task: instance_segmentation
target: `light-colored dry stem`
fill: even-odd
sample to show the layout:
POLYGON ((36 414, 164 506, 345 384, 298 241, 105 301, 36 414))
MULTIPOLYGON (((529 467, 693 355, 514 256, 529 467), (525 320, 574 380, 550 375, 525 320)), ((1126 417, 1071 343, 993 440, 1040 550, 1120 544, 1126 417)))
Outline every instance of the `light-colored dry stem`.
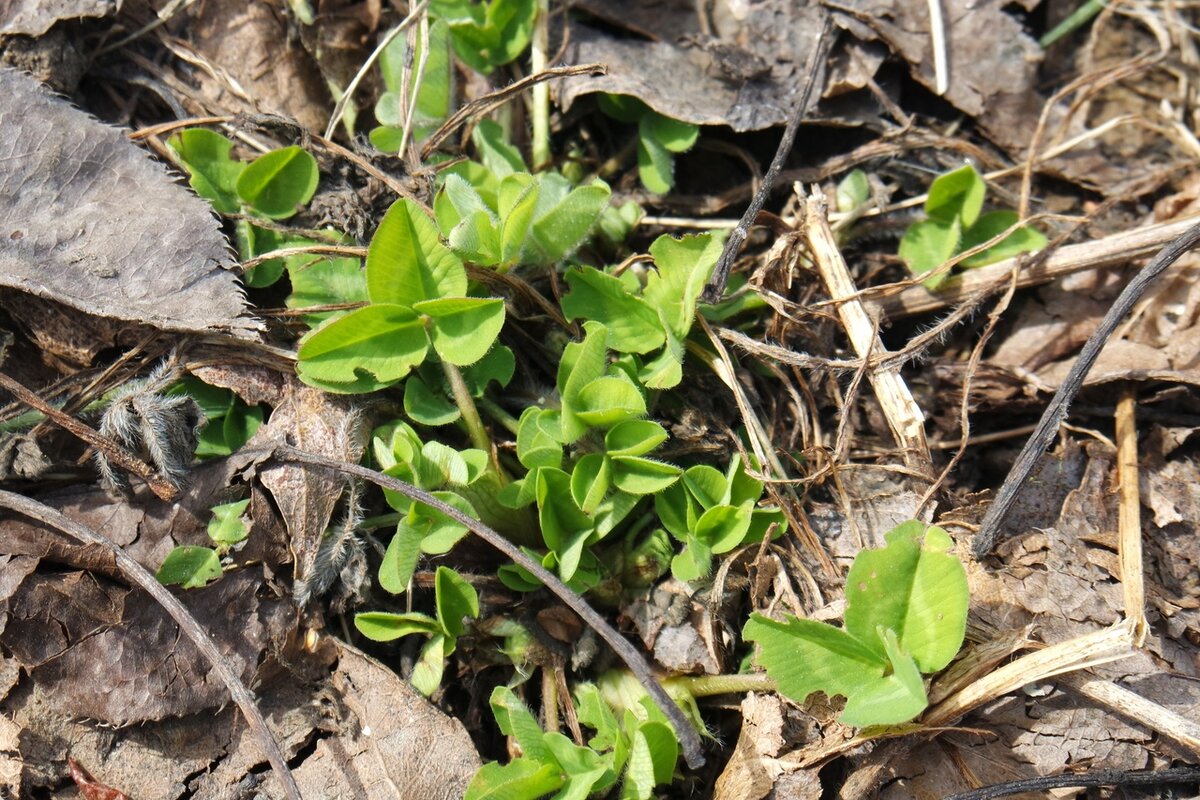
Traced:
MULTIPOLYGON (((1163 223, 1144 227, 1089 242, 1061 247, 1042 264, 1022 271, 1017 277, 1017 289, 1047 283, 1056 278, 1085 270, 1126 265, 1130 260, 1150 255, 1200 221, 1200 214, 1163 223)), ((1021 259, 1028 260, 1028 256, 1020 256, 970 271, 945 282, 935 295, 920 285, 913 285, 893 295, 866 299, 866 307, 884 314, 891 319, 930 312, 1007 288, 1013 270, 1019 267, 1021 259)))
MULTIPOLYGON (((861 300, 856 298, 858 292, 829 224, 825 196, 817 191, 806 197, 798 184, 795 189, 805 204, 803 231, 816 269, 833 301, 847 300, 837 304, 837 312, 853 348, 859 358, 865 359, 888 352, 877 335, 876 323, 861 300)), ((896 442, 903 450, 905 465, 921 474, 931 474, 931 460, 925 435, 923 414, 900 374, 899 367, 870 369, 868 377, 896 442)))
POLYGON ((1117 404, 1115 424, 1118 451, 1117 466, 1119 485, 1118 548, 1125 617, 1131 624, 1135 647, 1144 644, 1148 624, 1145 616, 1140 504, 1139 469, 1137 455, 1136 396, 1133 387, 1125 385, 1117 404))

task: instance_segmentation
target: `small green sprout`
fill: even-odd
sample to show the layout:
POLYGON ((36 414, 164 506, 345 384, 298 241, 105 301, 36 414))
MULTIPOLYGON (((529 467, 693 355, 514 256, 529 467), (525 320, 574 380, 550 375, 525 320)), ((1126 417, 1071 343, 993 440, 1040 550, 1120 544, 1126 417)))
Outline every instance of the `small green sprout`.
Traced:
POLYGON ((211 509, 213 517, 207 528, 208 537, 216 544, 215 548, 196 546, 178 546, 166 556, 155 577, 165 585, 178 585, 186 589, 202 587, 222 576, 221 557, 248 537, 249 521, 245 515, 250 503, 249 499, 215 506, 211 509))
POLYGON ((674 157, 691 149, 698 138, 699 126, 670 118, 652 110, 634 96, 600 94, 599 107, 607 115, 619 121, 638 124, 637 154, 640 180, 648 191, 658 194, 664 194, 670 191, 674 183, 674 157))
POLYGON ((580 723, 596 731, 583 748, 558 732, 544 732, 530 711, 508 687, 496 687, 491 697, 492 710, 502 732, 515 740, 523 755, 506 764, 488 763, 477 772, 467 790, 466 800, 533 800, 547 796, 561 800, 605 796, 619 786, 622 800, 650 800, 655 786, 671 783, 680 750, 676 735, 660 712, 647 698, 634 710, 625 710, 619 721, 595 684, 583 684, 576 688, 575 703, 580 723))
POLYGON ((413 687, 428 697, 439 687, 443 673, 445 659, 455 652, 458 637, 466 630, 465 618, 478 618, 480 610, 478 596, 474 588, 455 571, 446 567, 439 567, 435 574, 435 617, 415 612, 410 613, 370 612, 356 614, 355 625, 359 632, 373 641, 387 642, 412 634, 427 636, 428 640, 422 648, 411 677, 413 687))
MULTIPOLYGON (((900 244, 899 255, 914 276, 920 276, 937 268, 954 256, 984 243, 1016 225, 1020 219, 1016 212, 1004 210, 982 213, 987 186, 981 177, 970 164, 938 177, 931 185, 925 205, 926 219, 909 226, 900 244)), ((995 245, 960 262, 964 268, 980 267, 1025 252, 1036 251, 1046 246, 1046 236, 1030 226, 1020 226, 995 245)), ((925 287, 934 290, 950 276, 947 272, 924 280, 925 287)))

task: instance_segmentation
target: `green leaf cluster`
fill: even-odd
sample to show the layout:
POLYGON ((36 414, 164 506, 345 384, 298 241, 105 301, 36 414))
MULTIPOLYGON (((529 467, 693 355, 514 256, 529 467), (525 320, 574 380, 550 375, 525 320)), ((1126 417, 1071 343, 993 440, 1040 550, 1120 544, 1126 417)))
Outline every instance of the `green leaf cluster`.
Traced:
POLYGON ((529 44, 537 9, 536 0, 486 0, 479 2, 472 0, 433 0, 430 5, 430 14, 448 24, 455 52, 462 61, 477 71, 486 74, 516 59, 529 44))
POLYGON ((762 483, 748 474, 741 456, 735 454, 724 474, 709 465, 696 465, 685 471, 680 481, 655 496, 655 507, 659 520, 669 533, 685 547, 671 562, 672 574, 681 581, 694 581, 709 574, 713 557, 743 545, 761 541, 773 528, 776 536, 785 529, 785 517, 779 508, 758 508, 764 487, 762 483))
POLYGON ((670 191, 674 183, 674 157, 691 149, 698 138, 699 126, 670 118, 651 109, 634 96, 601 94, 599 98, 599 107, 607 115, 622 122, 638 124, 637 152, 640 180, 648 191, 658 194, 664 194, 670 191))
MULTIPOLYGON (((630 374, 629 364, 608 363, 606 344, 608 333, 604 325, 593 321, 585 323, 585 340, 567 345, 560 362, 556 384, 558 408, 528 407, 521 416, 517 436, 517 457, 528 473, 502 490, 499 501, 516 509, 536 502, 542 538, 549 551, 544 555, 532 553, 570 585, 582 591, 596 584, 604 571, 592 548, 610 534, 644 497, 660 491, 678 480, 680 469, 647 456, 667 439, 667 432, 655 422, 641 419, 647 412, 644 390, 630 374), (579 452, 568 462, 566 449, 586 438, 589 447, 579 452)), ((525 591, 540 584, 517 566, 503 568, 500 576, 511 586, 525 591)))
POLYGON ((682 379, 684 344, 693 324, 700 295, 720 255, 722 240, 708 233, 676 239, 667 235, 659 237, 649 248, 657 270, 648 273, 643 284, 635 273, 627 270, 618 276, 587 266, 569 269, 565 278, 571 290, 560 303, 567 318, 591 320, 602 323, 608 331, 607 346, 617 352, 642 356, 658 353, 644 361, 639 358, 638 380, 650 389, 667 389, 678 385, 682 379))
MULTIPOLYGON (((436 441, 424 442, 410 426, 402 422, 394 422, 375 430, 372 436, 372 453, 379 468, 387 475, 401 479, 429 492, 439 499, 473 517, 479 517, 474 508, 461 494, 464 489, 483 478, 488 468, 488 455, 479 449, 456 450, 436 441)), ((467 528, 438 511, 398 493, 385 490, 385 497, 389 505, 403 515, 389 544, 379 570, 379 580, 382 587, 394 595, 405 591, 421 554, 445 554, 468 533, 467 528)))
MULTIPOLYGON (((957 254, 978 246, 1001 234, 1020 221, 1016 212, 1005 210, 982 213, 987 188, 985 182, 972 165, 968 164, 958 169, 940 176, 931 185, 925 205, 926 219, 910 225, 900 242, 899 255, 914 276, 920 276, 937 268, 957 254)), ((1040 250, 1047 245, 1046 236, 1030 226, 1020 226, 996 244, 960 263, 967 268, 983 266, 1025 252, 1040 250)), ((949 272, 926 279, 925 287, 934 290, 949 277, 949 272)))
MULTIPOLYGON (((292 146, 269 152, 248 163, 238 160, 231 155, 233 142, 224 136, 203 128, 190 128, 169 138, 168 146, 176 159, 189 174, 189 183, 198 194, 208 200, 218 212, 228 214, 240 213, 273 221, 289 219, 311 200, 320 180, 316 160, 300 147, 292 146)), ((239 256, 245 260, 279 249, 315 244, 311 238, 286 233, 241 219, 236 227, 239 256)), ((248 270, 243 279, 247 286, 261 288, 275 283, 286 269, 293 274, 316 262, 326 260, 322 256, 298 255, 280 259, 271 259, 248 270)), ((330 232, 329 239, 337 243, 345 238, 335 232, 330 232)))
POLYGON ((165 585, 178 585, 186 589, 203 587, 222 575, 221 557, 231 549, 246 539, 249 532, 249 518, 245 515, 250 503, 248 499, 215 506, 211 509, 212 517, 207 528, 207 534, 216 547, 188 546, 176 546, 166 557, 156 574, 157 580, 165 585))
POLYGON ((365 272, 369 305, 323 322, 303 340, 298 353, 298 374, 304 382, 333 393, 367 393, 398 383, 426 359, 431 349, 444 362, 463 367, 479 361, 493 346, 505 319, 504 303, 501 299, 470 296, 466 272, 460 259, 439 241, 435 226, 416 203, 405 198, 391 205, 369 245, 365 272))
POLYGON ((189 174, 189 183, 200 196, 209 200, 219 213, 235 213, 243 209, 270 219, 285 219, 292 216, 312 198, 320 178, 315 158, 298 146, 290 146, 266 153, 247 164, 231 157, 232 142, 224 136, 202 128, 185 129, 169 139, 168 146, 189 174))
POLYGON ((575 703, 580 723, 596 731, 583 748, 558 732, 543 732, 531 712, 507 686, 494 689, 490 704, 501 731, 515 740, 523 755, 505 764, 491 762, 476 773, 466 792, 467 800, 530 800, 548 796, 558 800, 583 800, 590 796, 603 796, 619 786, 621 800, 650 800, 655 786, 671 783, 680 748, 674 732, 653 703, 643 703, 641 715, 627 709, 620 721, 592 683, 577 686, 575 703))
POLYGON ((435 217, 452 250, 462 258, 476 264, 506 271, 517 265, 550 265, 567 258, 584 242, 608 206, 611 193, 608 185, 598 179, 589 185, 574 187, 560 173, 548 172, 530 175, 519 153, 504 141, 498 125, 486 122, 477 128, 475 141, 483 162, 469 162, 448 173, 434 201, 435 217))
POLYGON ((928 704, 922 673, 941 671, 958 652, 964 637, 969 598, 965 572, 959 560, 948 552, 953 544, 945 530, 915 521, 903 523, 887 534, 885 548, 861 551, 847 576, 844 627, 789 616, 783 623, 755 613, 744 628, 744 638, 759 643, 758 661, 778 684, 780 692, 801 703, 815 690, 847 698, 840 722, 855 726, 900 724, 916 717, 928 704))
POLYGON ((438 568, 435 574, 435 617, 420 613, 365 612, 355 615, 355 626, 361 634, 374 641, 387 642, 412 634, 424 635, 428 639, 422 647, 411 676, 413 687, 428 696, 439 687, 443 673, 445 659, 455 652, 458 638, 466 629, 465 618, 478 618, 480 609, 478 595, 474 588, 455 571, 444 566, 438 568))

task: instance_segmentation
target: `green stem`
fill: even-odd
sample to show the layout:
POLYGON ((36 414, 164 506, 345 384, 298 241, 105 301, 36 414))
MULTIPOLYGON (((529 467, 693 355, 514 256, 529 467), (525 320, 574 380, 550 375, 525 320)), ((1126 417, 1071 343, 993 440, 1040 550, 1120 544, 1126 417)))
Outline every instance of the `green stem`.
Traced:
POLYGON ((691 676, 680 676, 671 678, 664 682, 670 685, 679 686, 685 689, 694 697, 704 697, 725 694, 738 694, 756 691, 762 692, 777 691, 777 682, 764 673, 691 676))
MULTIPOLYGON (((531 151, 533 168, 535 171, 545 168, 551 161, 549 126, 549 83, 544 81, 534 85, 532 89, 532 107, 531 111, 532 137, 531 151)), ((532 40, 531 55, 531 73, 536 75, 547 68, 549 40, 548 33, 548 23, 549 13, 548 0, 539 0, 532 40)))
POLYGON ((444 360, 441 362, 455 402, 462 415, 462 420, 466 427, 471 442, 474 447, 490 454, 492 450, 490 438, 481 418, 473 398, 458 367, 444 360))
POLYGON ((397 512, 391 512, 363 519, 358 527, 363 530, 369 531, 387 527, 394 527, 408 515, 397 512))
POLYGON ((519 419, 508 413, 503 407, 486 397, 482 397, 477 400, 478 406, 484 410, 494 421, 498 423, 515 436, 519 430, 519 419))

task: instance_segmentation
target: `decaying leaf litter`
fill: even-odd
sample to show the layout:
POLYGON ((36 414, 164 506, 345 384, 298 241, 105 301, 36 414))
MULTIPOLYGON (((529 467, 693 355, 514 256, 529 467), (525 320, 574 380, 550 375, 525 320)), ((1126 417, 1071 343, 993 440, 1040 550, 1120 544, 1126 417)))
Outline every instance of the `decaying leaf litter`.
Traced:
MULTIPOLYGON (((736 452, 766 480, 763 507, 778 506, 787 534, 716 555, 705 578, 662 578, 587 597, 661 673, 733 678, 750 647, 740 636, 751 611, 836 622, 847 614, 843 582, 853 559, 907 519, 947 529, 968 572, 967 645, 928 685, 929 708, 910 726, 854 729, 837 722, 843 700, 816 694, 797 704, 751 673, 740 694, 699 695, 707 764, 662 777, 656 796, 783 797, 942 797, 1025 778, 1103 772, 1099 796, 1192 796, 1197 776, 1165 769, 1193 764, 1200 749, 1195 483, 1195 256, 1184 256, 1159 279, 1111 338, 984 561, 970 559, 970 541, 1026 434, 1137 265, 1197 222, 1194 9, 1117 4, 1045 48, 1035 40, 1073 10, 1069 3, 940 7, 940 26, 925 3, 645 5, 594 1, 551 11, 531 55, 484 70, 514 47, 524 4, 494 0, 518 21, 495 38, 457 36, 449 104, 470 110, 441 135, 412 74, 441 74, 434 57, 400 59, 393 87, 375 65, 334 108, 390 29, 401 42, 435 41, 454 4, 221 2, 11 4, 0 23, 3 143, 5 380, 4 486, 51 508, 5 517, 3 651, 5 788, 23 797, 67 792, 73 772, 132 796, 461 797, 484 761, 508 762, 532 741, 511 729, 523 716, 491 691, 510 683, 544 729, 583 746, 597 709, 578 686, 617 664, 592 628, 547 590, 518 592, 496 574, 508 561, 472 537, 418 563, 407 594, 382 592, 377 579, 390 528, 369 525, 390 509, 358 478, 282 460, 289 446, 334 461, 384 466, 368 441, 375 425, 420 413, 441 379, 421 367, 423 391, 334 395, 296 380, 296 340, 313 318, 379 299, 352 289, 319 291, 335 260, 361 258, 387 208, 400 197, 427 209, 439 184, 428 147, 385 156, 398 133, 462 156, 511 152, 480 145, 483 112, 499 119, 527 164, 543 141, 557 170, 608 181, 614 208, 633 199, 644 209, 631 235, 597 241, 528 270, 482 269, 491 251, 477 241, 468 274, 506 302, 501 341, 517 354, 518 383, 482 394, 488 459, 514 467, 522 443, 500 421, 555 387, 550 341, 587 341, 571 314, 586 275, 562 261, 601 265, 644 252, 657 234, 732 228, 757 187, 808 80, 819 95, 736 263, 731 305, 679 330, 686 355, 661 359, 657 379, 682 366, 684 386, 645 410, 670 436, 653 456, 675 465, 723 464, 736 452), (934 293, 905 273, 896 243, 919 216, 934 178, 970 162, 987 181, 989 208, 1015 210, 1052 242, 1049 252, 955 273, 934 293), (204 126, 231 139, 238 160, 295 146, 314 157, 315 194, 273 221, 235 204, 216 216, 183 185, 178 132, 204 126), (351 620, 360 611, 432 612, 442 566, 466 575, 482 614, 465 628, 429 701, 408 685, 430 661, 414 636, 384 647, 361 637, 351 620), (182 632, 109 548, 64 537, 53 514, 102 534, 148 576, 180 545, 213 551, 212 508, 244 500, 245 542, 219 547, 218 581, 174 593, 199 628, 182 632), (137 382, 169 363, 211 420, 187 480, 173 482, 148 441, 178 422, 137 382), (517 91, 480 99, 539 68, 563 64, 585 68, 546 83, 555 102, 549 118, 517 91), (97 447, 106 460, 156 481, 123 499, 102 490, 92 465, 97 447), (229 700, 230 680, 250 688, 279 754, 229 700), (134 412, 123 436, 103 416, 122 386, 134 412), (839 207, 836 191, 856 167, 866 178, 860 203, 839 207), (804 68, 828 14, 833 47, 814 73, 804 68), (228 679, 191 643, 197 629, 211 637, 228 679), (390 90, 410 113, 387 119, 375 101, 390 90), (504 655, 520 636, 530 639, 518 669, 504 655), (488 705, 509 715, 508 749, 488 705), (284 284, 265 280, 286 253, 284 284), (608 107, 599 92, 638 99, 608 107), (263 240, 245 253, 245 230, 263 240)), ((463 447, 472 426, 420 427, 424 443, 463 447)), ((643 464, 610 445, 606 469, 643 464)), ((631 769, 619 791, 650 796, 631 769)), ((617 270, 644 275, 645 256, 617 270)), ((635 734, 654 743, 654 721, 635 734)))

